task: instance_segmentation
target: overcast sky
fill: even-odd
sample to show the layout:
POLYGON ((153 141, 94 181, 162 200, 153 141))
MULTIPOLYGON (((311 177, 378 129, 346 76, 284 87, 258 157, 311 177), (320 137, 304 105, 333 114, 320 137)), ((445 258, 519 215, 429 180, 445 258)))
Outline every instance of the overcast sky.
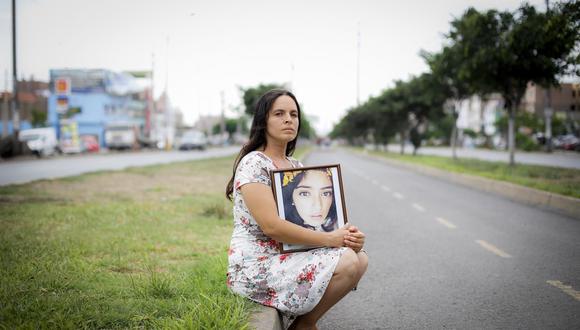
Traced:
MULTIPOLYGON (((449 21, 460 16, 470 5, 482 11, 486 9, 515 10, 522 2, 513 0, 371 1, 366 0, 348 1, 290 1, 244 0, 230 1, 122 0, 17 0, 18 73, 20 77, 48 80, 49 70, 55 68, 104 68, 117 71, 154 69, 157 96, 166 86, 172 103, 183 111, 187 123, 194 123, 200 115, 219 114, 221 110, 220 92, 224 91, 227 115, 233 116, 233 108, 241 104, 238 86, 247 87, 263 83, 290 83, 306 114, 318 117, 314 124, 319 133, 327 133, 348 108, 357 104, 357 26, 360 26, 360 102, 392 86, 395 79, 405 79, 426 71, 427 67, 418 54, 420 50, 439 51, 444 41, 443 34, 449 31, 449 21)), ((0 0, 0 45, 1 89, 11 89, 11 0, 0 0)), ((529 1, 543 11, 546 1, 529 1)))

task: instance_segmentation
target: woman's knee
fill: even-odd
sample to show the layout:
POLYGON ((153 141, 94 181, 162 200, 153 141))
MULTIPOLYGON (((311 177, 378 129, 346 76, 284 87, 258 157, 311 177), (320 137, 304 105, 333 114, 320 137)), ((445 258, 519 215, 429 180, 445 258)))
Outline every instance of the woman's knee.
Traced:
POLYGON ((356 253, 352 249, 348 248, 344 252, 340 258, 335 270, 335 274, 351 278, 356 278, 359 273, 360 266, 359 263, 359 259, 356 253))
POLYGON ((368 256, 366 252, 361 251, 356 254, 358 259, 358 268, 360 276, 361 276, 366 272, 368 265, 368 256))

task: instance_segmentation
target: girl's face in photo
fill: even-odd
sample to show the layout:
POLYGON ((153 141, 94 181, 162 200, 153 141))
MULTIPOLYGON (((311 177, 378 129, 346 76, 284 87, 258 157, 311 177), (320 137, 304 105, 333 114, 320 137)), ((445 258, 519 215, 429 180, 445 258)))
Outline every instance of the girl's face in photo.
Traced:
POLYGON ((317 226, 321 225, 325 220, 328 215, 333 199, 332 181, 330 177, 324 172, 316 170, 308 170, 304 175, 300 183, 297 185, 292 194, 292 199, 299 214, 306 224, 317 226))

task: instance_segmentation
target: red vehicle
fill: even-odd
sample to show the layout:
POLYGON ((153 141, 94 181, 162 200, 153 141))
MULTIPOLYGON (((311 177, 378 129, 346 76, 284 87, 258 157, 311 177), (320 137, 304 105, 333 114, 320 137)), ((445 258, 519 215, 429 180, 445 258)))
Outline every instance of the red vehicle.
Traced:
POLYGON ((83 152, 99 152, 100 149, 97 137, 94 135, 81 135, 80 138, 83 152))

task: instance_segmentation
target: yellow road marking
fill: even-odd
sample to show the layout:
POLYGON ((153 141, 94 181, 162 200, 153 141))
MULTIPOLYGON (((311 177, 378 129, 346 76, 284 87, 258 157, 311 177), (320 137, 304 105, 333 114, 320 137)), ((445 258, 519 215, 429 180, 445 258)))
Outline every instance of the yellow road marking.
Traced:
POLYGON ((565 285, 562 282, 554 280, 548 280, 547 283, 562 290, 562 291, 571 296, 575 299, 579 301, 580 301, 580 292, 573 289, 571 286, 565 285))
POLYGON ((413 203, 412 206, 417 210, 421 212, 424 212, 425 210, 422 206, 416 203, 413 203))
POLYGON ((451 229, 455 229, 456 227, 457 226, 447 220, 440 217, 437 217, 436 220, 441 224, 451 229))
POLYGON ((404 199, 404 196, 401 194, 397 192, 393 193, 393 196, 398 199, 404 199))
POLYGON ((512 256, 493 245, 483 240, 476 240, 477 243, 485 249, 501 257, 506 258, 511 258, 512 256))
POLYGON ((384 186, 381 186, 382 189, 387 192, 390 192, 391 189, 390 188, 383 185, 384 186))

